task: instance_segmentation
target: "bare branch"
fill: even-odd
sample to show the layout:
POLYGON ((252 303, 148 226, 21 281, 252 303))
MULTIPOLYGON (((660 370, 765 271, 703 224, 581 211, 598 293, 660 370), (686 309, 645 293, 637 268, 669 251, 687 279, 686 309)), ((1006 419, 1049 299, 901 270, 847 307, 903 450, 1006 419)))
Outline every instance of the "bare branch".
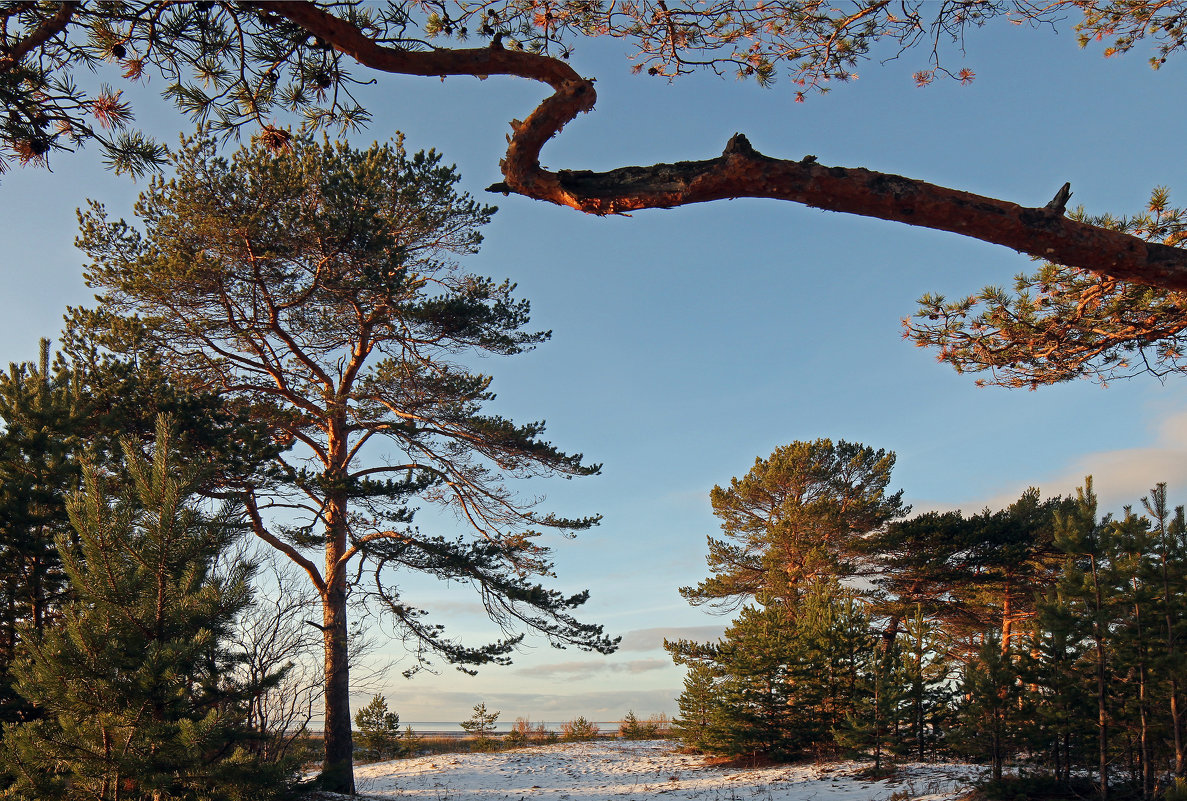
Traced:
POLYGON ((555 91, 522 122, 515 121, 502 168, 505 180, 489 189, 516 194, 601 215, 743 197, 763 197, 947 231, 1001 245, 1048 260, 1133 282, 1175 289, 1187 289, 1187 251, 1068 219, 1061 214, 1057 204, 1037 209, 934 185, 918 180, 856 168, 825 167, 810 157, 797 161, 771 158, 755 151, 743 135, 734 135, 722 156, 709 160, 617 169, 605 172, 544 170, 540 165, 540 149, 580 113, 592 110, 597 97, 591 80, 583 79, 565 62, 543 55, 505 50, 501 46, 416 52, 379 45, 350 23, 312 5, 265 1, 252 4, 280 15, 319 36, 361 64, 385 72, 429 76, 510 74, 549 84, 555 91))

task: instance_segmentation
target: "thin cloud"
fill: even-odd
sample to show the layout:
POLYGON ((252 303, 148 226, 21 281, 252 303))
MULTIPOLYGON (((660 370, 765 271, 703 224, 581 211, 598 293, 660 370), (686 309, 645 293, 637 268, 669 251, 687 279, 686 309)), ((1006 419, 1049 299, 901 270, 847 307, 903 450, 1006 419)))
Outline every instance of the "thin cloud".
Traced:
POLYGON ((516 671, 517 674, 537 678, 564 678, 573 679, 586 678, 606 673, 618 673, 637 674, 672 667, 672 661, 665 659, 641 659, 624 662, 572 661, 548 664, 522 668, 516 671))

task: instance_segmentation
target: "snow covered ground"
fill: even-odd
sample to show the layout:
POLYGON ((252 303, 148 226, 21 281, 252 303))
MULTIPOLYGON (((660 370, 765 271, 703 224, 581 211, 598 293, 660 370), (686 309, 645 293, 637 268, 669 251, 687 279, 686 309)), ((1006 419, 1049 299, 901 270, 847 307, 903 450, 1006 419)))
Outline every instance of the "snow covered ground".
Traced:
POLYGON ((487 754, 443 754, 355 767, 358 793, 377 799, 422 799, 426 801, 638 801, 663 797, 662 801, 871 801, 907 800, 948 801, 964 794, 978 769, 965 765, 902 765, 891 780, 867 781, 855 775, 866 766, 855 763, 812 764, 746 769, 706 766, 702 757, 676 753, 675 743, 663 740, 637 742, 609 740, 581 743, 565 743, 487 754))

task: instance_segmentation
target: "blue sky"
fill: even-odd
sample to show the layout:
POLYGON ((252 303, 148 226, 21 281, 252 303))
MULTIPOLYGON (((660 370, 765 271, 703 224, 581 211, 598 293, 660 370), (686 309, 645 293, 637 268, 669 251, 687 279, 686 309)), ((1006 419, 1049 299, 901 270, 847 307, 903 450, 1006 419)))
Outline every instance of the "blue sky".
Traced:
MULTIPOLYGON (((657 647, 665 634, 708 636, 726 622, 687 606, 675 591, 704 577, 705 536, 717 531, 706 494, 784 443, 821 437, 856 441, 899 454, 893 483, 917 509, 998 507, 1032 484, 1049 494, 1070 492, 1091 472, 1106 509, 1116 510, 1166 480, 1174 503, 1187 501, 1187 383, 1143 378, 1103 388, 1085 382, 1029 392, 979 388, 901 338, 901 321, 924 291, 959 296, 989 283, 1006 284, 1031 262, 1011 251, 951 235, 771 201, 739 200, 602 220, 516 197, 494 198, 500 207, 473 271, 515 281, 554 340, 526 356, 481 365, 496 376, 497 410, 520 420, 548 419, 552 442, 604 464, 603 475, 585 480, 529 483, 523 492, 547 494, 549 507, 568 514, 602 513, 603 524, 577 540, 556 542, 558 585, 594 593, 583 614, 625 638, 614 657, 553 650, 536 641, 513 665, 467 677, 448 668, 404 682, 396 671, 377 687, 405 720, 461 720, 475 703, 540 720, 673 712, 682 677, 657 647)), ((1043 205, 1065 180, 1090 212, 1138 212, 1155 185, 1169 185, 1173 200, 1187 201, 1182 150, 1187 61, 1181 56, 1152 72, 1141 53, 1112 59, 1077 48, 1073 34, 1002 25, 975 33, 948 64, 975 70, 975 82, 915 88, 910 73, 925 66, 923 53, 864 67, 859 81, 796 105, 786 83, 769 90, 703 75, 675 82, 632 75, 615 43, 583 43, 571 61, 581 73, 598 77, 598 109, 573 123, 543 153, 551 168, 589 169, 711 157, 739 130, 763 153, 902 174, 1027 205, 1043 205)), ((88 301, 73 240, 76 208, 89 196, 125 215, 139 187, 103 171, 95 151, 55 159, 53 172, 15 169, 0 181, 0 203, 7 241, 0 268, 0 360, 32 359, 38 338, 56 334, 65 305, 88 301)), ((381 75, 364 93, 377 117, 359 144, 403 130, 410 149, 436 147, 457 164, 471 193, 495 181, 508 120, 528 114, 546 90, 520 79, 423 79, 381 75)), ((491 635, 466 588, 416 585, 425 603, 459 634, 491 635)), ((140 120, 170 142, 190 125, 158 102, 140 108, 140 120)))

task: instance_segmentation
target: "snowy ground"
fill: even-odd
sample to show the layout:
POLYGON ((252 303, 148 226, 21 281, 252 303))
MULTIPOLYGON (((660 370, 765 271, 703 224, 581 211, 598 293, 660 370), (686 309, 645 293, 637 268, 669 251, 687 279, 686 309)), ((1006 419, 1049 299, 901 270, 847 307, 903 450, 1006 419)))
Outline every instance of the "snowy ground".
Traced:
POLYGON ((977 769, 964 765, 903 765, 890 780, 868 781, 855 775, 865 766, 852 763, 782 766, 754 769, 719 768, 705 765, 702 757, 677 754, 673 742, 661 740, 637 742, 608 740, 584 743, 566 743, 486 754, 445 754, 355 767, 358 793, 374 799, 421 799, 429 801, 634 801, 661 797, 663 801, 882 801, 916 799, 948 801, 966 793, 977 769))

